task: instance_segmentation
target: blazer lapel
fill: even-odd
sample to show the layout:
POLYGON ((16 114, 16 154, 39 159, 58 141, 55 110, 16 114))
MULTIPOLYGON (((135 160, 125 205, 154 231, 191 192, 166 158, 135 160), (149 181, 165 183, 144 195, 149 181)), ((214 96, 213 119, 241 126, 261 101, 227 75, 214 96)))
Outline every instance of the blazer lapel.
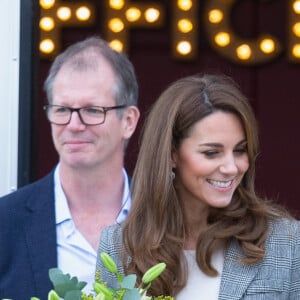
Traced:
POLYGON ((35 288, 38 294, 40 294, 47 290, 49 291, 52 286, 48 274, 49 269, 57 266, 56 234, 55 214, 54 203, 54 192, 53 173, 52 173, 43 180, 41 182, 33 192, 31 197, 27 200, 27 216, 28 220, 24 229, 30 262, 32 267, 33 277, 35 288))
POLYGON ((251 282, 258 271, 258 264, 249 266, 240 263, 240 260, 244 255, 236 240, 230 241, 230 243, 225 255, 224 265, 222 274, 221 278, 221 282, 219 296, 219 300, 235 300, 242 299, 247 288, 251 282))

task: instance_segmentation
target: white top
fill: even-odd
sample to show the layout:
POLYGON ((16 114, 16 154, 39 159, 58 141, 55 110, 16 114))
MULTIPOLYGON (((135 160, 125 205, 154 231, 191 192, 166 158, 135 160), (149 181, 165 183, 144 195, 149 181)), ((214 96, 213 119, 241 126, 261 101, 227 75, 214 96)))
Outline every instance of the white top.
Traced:
MULTIPOLYGON (((64 274, 69 273, 72 277, 76 276, 79 281, 84 281, 88 283, 84 290, 86 292, 92 291, 92 283, 94 283, 96 261, 97 257, 97 253, 93 248, 76 228, 71 216, 66 197, 61 185, 59 174, 59 165, 57 165, 54 175, 55 193, 56 230, 57 236, 57 245, 58 267, 64 274)), ((131 205, 131 199, 129 189, 128 175, 123 168, 124 180, 124 189, 122 203, 122 208, 116 220, 118 223, 123 221, 127 215, 131 205)))
POLYGON ((222 272, 223 268, 224 260, 224 249, 222 248, 214 253, 212 257, 212 264, 216 269, 219 273, 219 275, 215 277, 208 276, 201 271, 196 262, 195 257, 195 250, 185 250, 184 254, 187 260, 188 266, 188 279, 187 284, 183 290, 176 296, 176 300, 198 299, 205 300, 217 300, 219 292, 222 272))

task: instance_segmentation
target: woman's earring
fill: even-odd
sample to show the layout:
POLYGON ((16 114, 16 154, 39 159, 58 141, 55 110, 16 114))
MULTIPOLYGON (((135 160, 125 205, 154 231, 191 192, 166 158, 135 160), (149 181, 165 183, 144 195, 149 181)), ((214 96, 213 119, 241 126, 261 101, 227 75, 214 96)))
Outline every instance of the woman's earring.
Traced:
POLYGON ((174 180, 176 176, 174 171, 172 169, 171 174, 171 179, 174 180))

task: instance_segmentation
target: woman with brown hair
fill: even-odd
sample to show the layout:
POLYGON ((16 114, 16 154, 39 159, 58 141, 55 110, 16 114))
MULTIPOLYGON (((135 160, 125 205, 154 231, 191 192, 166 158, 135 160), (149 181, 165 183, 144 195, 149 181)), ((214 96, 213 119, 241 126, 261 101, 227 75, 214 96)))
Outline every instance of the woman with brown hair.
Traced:
MULTIPOLYGON (((168 266, 161 276, 152 283, 149 294, 153 296, 162 295, 173 295, 178 300, 189 299, 300 299, 300 225, 283 208, 258 196, 254 190, 255 161, 259 151, 257 125, 250 104, 236 83, 229 77, 222 75, 195 75, 178 80, 169 86, 161 95, 152 108, 145 123, 139 154, 131 185, 133 200, 132 208, 124 224, 117 224, 104 230, 101 237, 99 252, 105 251, 113 257, 122 271, 127 274, 132 273, 137 274, 139 283, 144 272, 150 267, 159 262, 165 262, 168 266)), ((97 268, 101 273, 102 279, 112 286, 116 285, 115 279, 103 269, 99 258, 97 268)))

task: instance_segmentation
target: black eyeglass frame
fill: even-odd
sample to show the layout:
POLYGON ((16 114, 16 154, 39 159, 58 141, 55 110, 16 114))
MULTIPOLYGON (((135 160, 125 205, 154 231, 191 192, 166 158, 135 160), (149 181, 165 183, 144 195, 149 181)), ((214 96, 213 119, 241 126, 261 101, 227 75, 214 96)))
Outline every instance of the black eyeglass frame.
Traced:
POLYGON ((80 120, 83 124, 87 126, 100 125, 105 123, 106 117, 106 113, 111 110, 118 109, 126 108, 128 106, 124 104, 122 105, 120 105, 107 107, 101 106, 88 106, 77 108, 73 108, 65 106, 58 105, 54 105, 48 104, 49 105, 44 105, 43 108, 46 113, 47 118, 48 120, 51 124, 60 125, 66 125, 70 123, 72 117, 72 113, 76 111, 78 115, 80 120), (89 124, 84 121, 81 115, 80 110, 84 109, 88 109, 86 108, 93 108, 102 109, 104 114, 103 119, 104 120, 99 123, 97 123, 89 124), (50 120, 48 112, 48 109, 53 107, 64 108, 68 110, 70 112, 69 119, 67 122, 63 123, 57 123, 50 120))

